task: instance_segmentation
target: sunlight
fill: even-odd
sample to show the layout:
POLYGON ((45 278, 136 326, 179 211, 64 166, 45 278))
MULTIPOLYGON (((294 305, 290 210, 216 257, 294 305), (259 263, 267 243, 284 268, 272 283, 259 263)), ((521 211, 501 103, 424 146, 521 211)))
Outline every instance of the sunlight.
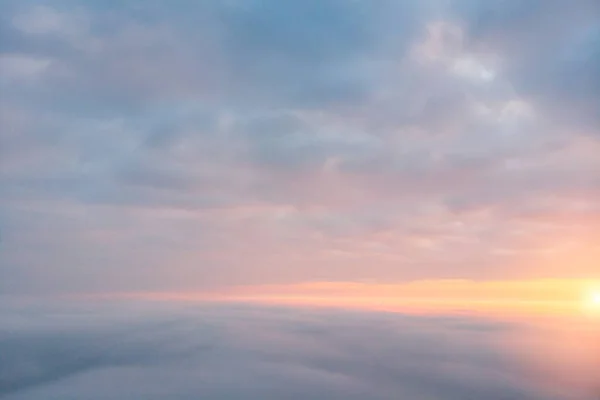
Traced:
POLYGON ((592 313, 595 315, 600 314, 600 289, 594 288, 589 290, 584 301, 584 306, 588 313, 592 313))
POLYGON ((600 292, 593 292, 590 297, 590 301, 593 306, 600 308, 600 292))

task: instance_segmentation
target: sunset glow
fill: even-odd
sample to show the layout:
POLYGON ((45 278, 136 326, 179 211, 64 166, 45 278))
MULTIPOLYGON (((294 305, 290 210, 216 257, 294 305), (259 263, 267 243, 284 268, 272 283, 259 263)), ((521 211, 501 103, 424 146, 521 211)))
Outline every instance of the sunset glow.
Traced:
POLYGON ((283 400, 600 400, 600 0, 591 0, 0 0, 0 400, 283 400))
POLYGON ((177 292, 144 292, 106 295, 109 299, 127 298, 160 301, 209 302, 248 302, 260 304, 301 305, 307 306, 349 308, 419 313, 435 313, 453 311, 481 314, 513 316, 524 315, 551 315, 574 316, 581 315, 585 308, 600 308, 600 298, 597 292, 589 292, 588 288, 596 286, 598 282, 587 280, 551 280, 505 281, 432 280, 393 284, 360 283, 356 282, 318 282, 288 285, 269 285, 242 287, 236 287, 212 293, 177 292), (586 293, 583 310, 581 300, 582 293, 586 293))
POLYGON ((589 293, 588 297, 587 302, 590 308, 595 309, 599 312, 600 312, 600 291, 593 291, 589 293))

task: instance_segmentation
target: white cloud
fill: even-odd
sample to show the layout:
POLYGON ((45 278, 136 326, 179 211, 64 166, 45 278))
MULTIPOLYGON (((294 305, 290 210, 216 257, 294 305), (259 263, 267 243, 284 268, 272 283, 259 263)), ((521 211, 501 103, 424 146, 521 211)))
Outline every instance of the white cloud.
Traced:
POLYGON ((56 35, 68 37, 84 33, 88 30, 88 23, 87 19, 83 14, 75 12, 63 12, 47 6, 38 5, 15 15, 12 20, 13 26, 26 34, 37 35, 56 35))
POLYGON ((27 55, 25 54, 2 54, 0 57, 0 82, 7 84, 17 81, 32 82, 42 78, 44 74, 52 64, 52 59, 44 57, 27 55))
POLYGON ((491 68, 487 67, 480 61, 472 57, 459 57, 452 63, 452 71, 456 74, 467 79, 475 81, 490 82, 494 80, 496 76, 496 74, 491 68))

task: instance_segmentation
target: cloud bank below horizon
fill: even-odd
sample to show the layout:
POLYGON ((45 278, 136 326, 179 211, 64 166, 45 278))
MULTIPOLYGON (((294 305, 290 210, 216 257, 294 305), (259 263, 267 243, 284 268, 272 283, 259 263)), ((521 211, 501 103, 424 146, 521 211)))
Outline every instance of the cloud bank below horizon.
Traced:
POLYGON ((126 398, 131 400, 169 398, 185 400, 200 397, 214 399, 278 399, 283 398, 338 399, 395 399, 399 398, 461 400, 468 398, 539 400, 592 400, 594 392, 594 360, 590 355, 594 329, 581 322, 558 326, 552 323, 537 328, 534 324, 449 315, 428 316, 268 307, 220 305, 174 305, 158 302, 131 302, 22 304, 5 302, 0 311, 3 322, 0 331, 0 396, 3 400, 98 399, 126 398))

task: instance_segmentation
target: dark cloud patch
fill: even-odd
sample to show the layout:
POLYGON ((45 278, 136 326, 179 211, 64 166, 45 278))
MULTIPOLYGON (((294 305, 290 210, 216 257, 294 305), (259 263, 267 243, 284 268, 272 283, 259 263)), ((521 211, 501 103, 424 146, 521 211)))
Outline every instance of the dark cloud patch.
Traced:
POLYGON ((566 121, 573 121, 575 126, 590 129, 597 133, 597 128, 600 123, 600 72, 600 10, 596 24, 574 34, 572 39, 564 47, 557 50, 558 56, 557 64, 544 75, 536 77, 533 67, 525 72, 519 82, 524 87, 533 91, 535 98, 542 103, 549 101, 550 110, 562 114, 566 121))
MULTIPOLYGON (((2 349, 3 359, 0 365, 0 396, 51 383, 94 370, 112 367, 138 365, 150 365, 158 359, 168 362, 175 356, 182 357, 188 350, 203 351, 199 348, 180 347, 174 343, 150 351, 153 343, 164 334, 168 320, 152 322, 153 334, 143 335, 145 320, 131 324, 123 320, 123 315, 109 315, 109 321, 95 310, 90 309, 93 318, 80 313, 81 309, 54 310, 56 313, 50 315, 30 309, 25 311, 35 315, 13 318, 26 326, 11 325, 11 315, 4 315, 9 325, 0 332, 0 345, 2 349), (111 325, 116 322, 123 325, 111 325), (39 319, 46 320, 40 323, 39 319)), ((198 344, 203 348, 209 348, 204 344, 198 344)))
POLYGON ((24 400, 66 398, 108 398, 151 399, 165 397, 191 400, 200 396, 215 399, 281 398, 342 399, 397 399, 399 395, 417 399, 463 400, 469 398, 541 400, 588 399, 580 388, 571 388, 574 397, 561 396, 570 389, 553 387, 530 371, 527 365, 496 345, 507 334, 523 334, 526 330, 517 325, 460 316, 416 317, 391 314, 263 308, 244 306, 169 306, 159 303, 108 302, 103 304, 18 305, 8 302, 2 306, 3 327, 0 331, 0 346, 3 356, 0 360, 0 397, 9 400, 24 400))
POLYGON ((148 166, 141 168, 135 167, 131 168, 128 168, 120 174, 120 179, 126 184, 135 186, 159 188, 165 189, 180 190, 190 189, 191 183, 184 175, 177 171, 172 171, 162 168, 152 168, 148 166))
POLYGON ((372 44, 371 30, 375 28, 371 22, 374 15, 373 8, 366 2, 348 2, 336 0, 320 1, 308 1, 300 3, 284 3, 268 0, 264 1, 239 2, 225 11, 225 24, 231 26, 228 39, 231 41, 233 53, 242 53, 248 56, 259 55, 263 58, 276 57, 284 58, 294 64, 306 61, 319 63, 351 57, 372 44))
POLYGON ((507 30, 515 29, 519 30, 524 29, 529 21, 541 12, 547 7, 554 7, 557 2, 553 1, 528 0, 522 1, 501 0, 482 2, 475 0, 459 0, 454 2, 455 11, 465 18, 468 23, 467 30, 470 36, 474 38, 478 38, 495 36, 507 30))
POLYGON ((37 98, 58 111, 97 115, 120 115, 137 112, 164 100, 202 98, 228 106, 265 107, 280 103, 312 108, 332 103, 354 103, 366 98, 377 72, 364 63, 365 58, 378 53, 385 38, 393 34, 396 49, 406 46, 418 28, 418 7, 409 4, 398 6, 391 2, 369 3, 361 1, 346 2, 337 0, 311 1, 296 3, 283 3, 274 1, 181 3, 172 6, 121 4, 110 7, 78 2, 53 8, 43 5, 13 7, 3 22, 3 53, 21 54, 49 61, 43 85, 32 86, 25 95, 20 87, 13 90, 23 96, 37 98))
POLYGON ((371 158, 380 153, 381 143, 376 138, 360 132, 353 131, 348 128, 343 130, 338 127, 323 127, 311 121, 304 120, 298 117, 284 114, 275 115, 252 118, 246 121, 241 119, 235 127, 238 136, 247 146, 247 155, 252 163, 278 171, 303 172, 312 171, 322 171, 328 161, 335 161, 346 163, 371 158))
POLYGON ((269 96, 279 92, 283 97, 316 104, 337 100, 349 100, 362 95, 367 88, 360 77, 347 70, 350 63, 368 54, 376 44, 377 8, 365 2, 348 2, 335 0, 319 1, 311 0, 297 3, 285 3, 274 1, 254 1, 236 4, 223 11, 226 38, 225 47, 233 70, 236 75, 245 77, 252 86, 258 83, 267 87, 269 96))
POLYGON ((469 39, 479 51, 497 52, 503 59, 503 73, 519 93, 545 108, 546 113, 556 116, 561 124, 596 131, 600 120, 600 83, 598 71, 600 67, 600 9, 597 2, 584 0, 571 4, 558 1, 546 1, 530 0, 524 1, 457 2, 456 10, 465 26, 469 39))

